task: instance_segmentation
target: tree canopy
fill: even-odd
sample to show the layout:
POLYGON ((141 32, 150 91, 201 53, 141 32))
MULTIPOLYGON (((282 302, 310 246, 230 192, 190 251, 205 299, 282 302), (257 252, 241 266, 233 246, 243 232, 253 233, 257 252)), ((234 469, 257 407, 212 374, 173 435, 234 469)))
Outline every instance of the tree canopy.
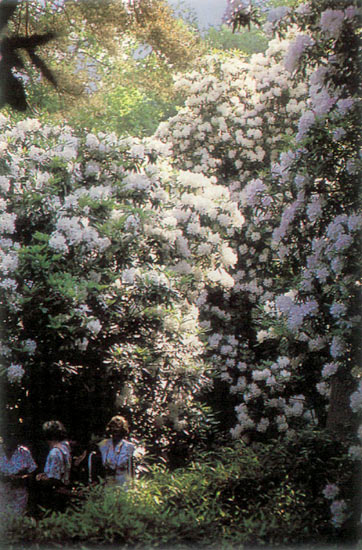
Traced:
POLYGON ((172 89, 172 72, 183 69, 190 65, 205 50, 199 34, 188 27, 180 20, 176 20, 167 2, 151 0, 128 5, 120 0, 102 2, 56 1, 40 2, 28 0, 19 3, 3 2, 0 9, 8 23, 7 35, 3 39, 3 47, 9 49, 8 40, 11 47, 6 59, 8 77, 3 82, 3 104, 8 103, 22 111, 29 109, 37 116, 51 115, 54 121, 65 116, 75 124, 82 125, 85 121, 87 109, 92 106, 95 112, 95 125, 99 131, 108 128, 126 133, 130 125, 129 110, 133 109, 138 120, 133 124, 136 132, 151 134, 156 128, 145 106, 163 119, 172 111, 175 99, 172 89), (34 66, 33 41, 40 41, 41 51, 34 66), (125 109, 125 117, 119 121, 115 121, 114 106, 125 109), (47 77, 56 88, 48 87, 41 75, 47 77), (10 92, 14 89, 19 90, 16 96, 10 92))

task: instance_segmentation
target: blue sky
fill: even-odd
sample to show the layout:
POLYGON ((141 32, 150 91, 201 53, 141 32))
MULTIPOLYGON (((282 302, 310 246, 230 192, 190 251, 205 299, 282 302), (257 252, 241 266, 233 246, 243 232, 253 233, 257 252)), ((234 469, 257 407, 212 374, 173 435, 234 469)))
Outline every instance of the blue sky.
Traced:
MULTIPOLYGON (((221 24, 222 17, 224 14, 227 3, 227 0, 183 0, 183 4, 186 6, 190 6, 197 14, 199 21, 199 26, 201 29, 205 28, 209 26, 217 26, 221 24)), ((170 5, 178 5, 178 0, 168 0, 170 5)))

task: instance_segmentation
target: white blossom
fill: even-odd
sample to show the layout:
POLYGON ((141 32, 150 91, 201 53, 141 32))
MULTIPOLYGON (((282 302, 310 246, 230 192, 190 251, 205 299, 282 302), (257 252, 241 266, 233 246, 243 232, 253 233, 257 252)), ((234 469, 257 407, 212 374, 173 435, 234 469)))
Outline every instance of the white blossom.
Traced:
POLYGON ((256 427, 256 430, 261 433, 265 433, 266 432, 268 428, 270 423, 269 419, 265 418, 262 418, 259 422, 256 427))
POLYGON ((221 335, 217 333, 213 333, 208 339, 209 346, 213 348, 217 348, 219 344, 222 339, 222 335, 221 335))
POLYGON ((88 134, 86 138, 86 145, 89 149, 94 150, 98 149, 100 144, 98 137, 93 134, 88 134))
POLYGON ((12 213, 2 212, 4 213, 0 213, 0 234, 3 233, 10 233, 10 234, 14 233, 15 229, 15 222, 17 217, 16 214, 12 213))
POLYGON ((322 492, 325 498, 331 500, 335 499, 335 498, 339 493, 339 488, 336 484, 332 484, 330 483, 326 485, 322 492))
POLYGON ((3 175, 0 175, 0 190, 5 193, 7 193, 9 190, 10 186, 10 182, 9 178, 3 175))
POLYGON ((269 331, 265 330, 261 330, 257 332, 257 340, 260 344, 261 343, 265 340, 269 338, 270 338, 270 336, 269 331))
POLYGON ((231 288, 235 285, 233 278, 223 269, 221 267, 217 269, 209 272, 208 275, 209 278, 212 282, 220 284, 226 288, 231 288))
POLYGON ((221 246, 220 253, 223 264, 227 267, 235 265, 237 261, 237 256, 233 250, 226 244, 222 244, 221 246))
POLYGON ((49 242, 49 246, 55 250, 59 252, 62 252, 67 253, 69 250, 65 237, 60 233, 56 232, 50 237, 49 242))
POLYGON ((322 370, 322 376, 323 378, 327 378, 334 375, 337 371, 339 367, 339 364, 335 362, 331 362, 326 364, 325 364, 322 370))
POLYGON ((340 34, 344 18, 344 12, 341 10, 326 9, 328 10, 323 11, 320 18, 320 26, 322 30, 328 35, 332 37, 337 38, 340 34))
POLYGON ((290 8, 286 6, 278 6, 278 7, 270 9, 268 12, 267 17, 267 21, 273 23, 283 18, 290 12, 290 8))
POLYGON ((362 411, 362 381, 360 381, 357 390, 351 394, 350 399, 350 403, 352 411, 356 413, 362 411))
POLYGON ((20 383, 25 373, 25 372, 22 366, 17 364, 11 364, 11 366, 7 368, 7 375, 9 382, 14 383, 20 383))
POLYGON ((348 454, 351 458, 353 460, 359 461, 359 463, 362 459, 362 446, 360 445, 351 445, 348 450, 348 454))
POLYGON ((292 73, 297 69, 300 58, 308 46, 309 48, 314 44, 314 40, 310 36, 306 35, 298 35, 294 41, 291 44, 288 51, 284 61, 285 68, 292 73))
POLYGON ((334 336, 331 343, 330 348, 330 353, 333 358, 335 358, 339 357, 343 355, 345 351, 345 341, 339 336, 334 336))
POLYGON ((23 345, 23 348, 25 352, 32 356, 35 352, 37 347, 37 345, 35 341, 31 339, 26 339, 23 345))
POLYGON ((345 501, 343 500, 336 500, 331 503, 331 504, 330 508, 332 516, 331 520, 333 525, 338 528, 342 525, 345 520, 346 516, 347 505, 345 501))
POLYGON ((102 327, 102 326, 99 320, 97 319, 93 319, 87 322, 87 327, 90 332, 94 335, 96 336, 100 331, 102 327))

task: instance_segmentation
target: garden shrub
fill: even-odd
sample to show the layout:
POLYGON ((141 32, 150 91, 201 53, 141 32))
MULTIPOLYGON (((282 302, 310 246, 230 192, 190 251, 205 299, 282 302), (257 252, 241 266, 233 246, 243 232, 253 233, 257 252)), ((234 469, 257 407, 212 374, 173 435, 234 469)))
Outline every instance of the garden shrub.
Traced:
POLYGON ((3 277, 0 282, 2 308, 1 383, 3 420, 23 423, 32 443, 39 439, 39 426, 49 418, 60 418, 73 439, 101 435, 108 420, 116 412, 129 418, 132 435, 168 455, 179 439, 190 441, 204 414, 195 402, 196 396, 210 384, 203 359, 197 308, 192 301, 203 289, 204 279, 213 274, 221 256, 231 254, 224 240, 241 226, 243 221, 226 188, 199 174, 172 171, 166 160, 167 147, 150 138, 149 145, 136 139, 119 139, 113 134, 76 133, 68 126, 52 127, 31 118, 13 125, 7 117, 0 117, 0 205, 2 221, 0 225, 0 261, 3 277))

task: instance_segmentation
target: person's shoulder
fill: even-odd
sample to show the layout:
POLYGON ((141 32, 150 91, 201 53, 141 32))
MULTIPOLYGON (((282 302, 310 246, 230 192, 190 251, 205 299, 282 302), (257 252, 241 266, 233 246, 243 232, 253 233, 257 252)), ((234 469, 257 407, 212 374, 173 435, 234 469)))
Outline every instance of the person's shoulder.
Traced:
POLYGON ((25 445, 18 445, 17 450, 20 454, 27 455, 31 455, 31 452, 29 448, 25 445))
POLYGON ((99 449, 102 449, 108 446, 109 445, 111 440, 107 438, 104 439, 98 442, 98 444, 97 444, 99 449))
POLYGON ((68 440, 64 440, 59 444, 59 448, 69 453, 71 452, 71 446, 69 441, 68 440))

